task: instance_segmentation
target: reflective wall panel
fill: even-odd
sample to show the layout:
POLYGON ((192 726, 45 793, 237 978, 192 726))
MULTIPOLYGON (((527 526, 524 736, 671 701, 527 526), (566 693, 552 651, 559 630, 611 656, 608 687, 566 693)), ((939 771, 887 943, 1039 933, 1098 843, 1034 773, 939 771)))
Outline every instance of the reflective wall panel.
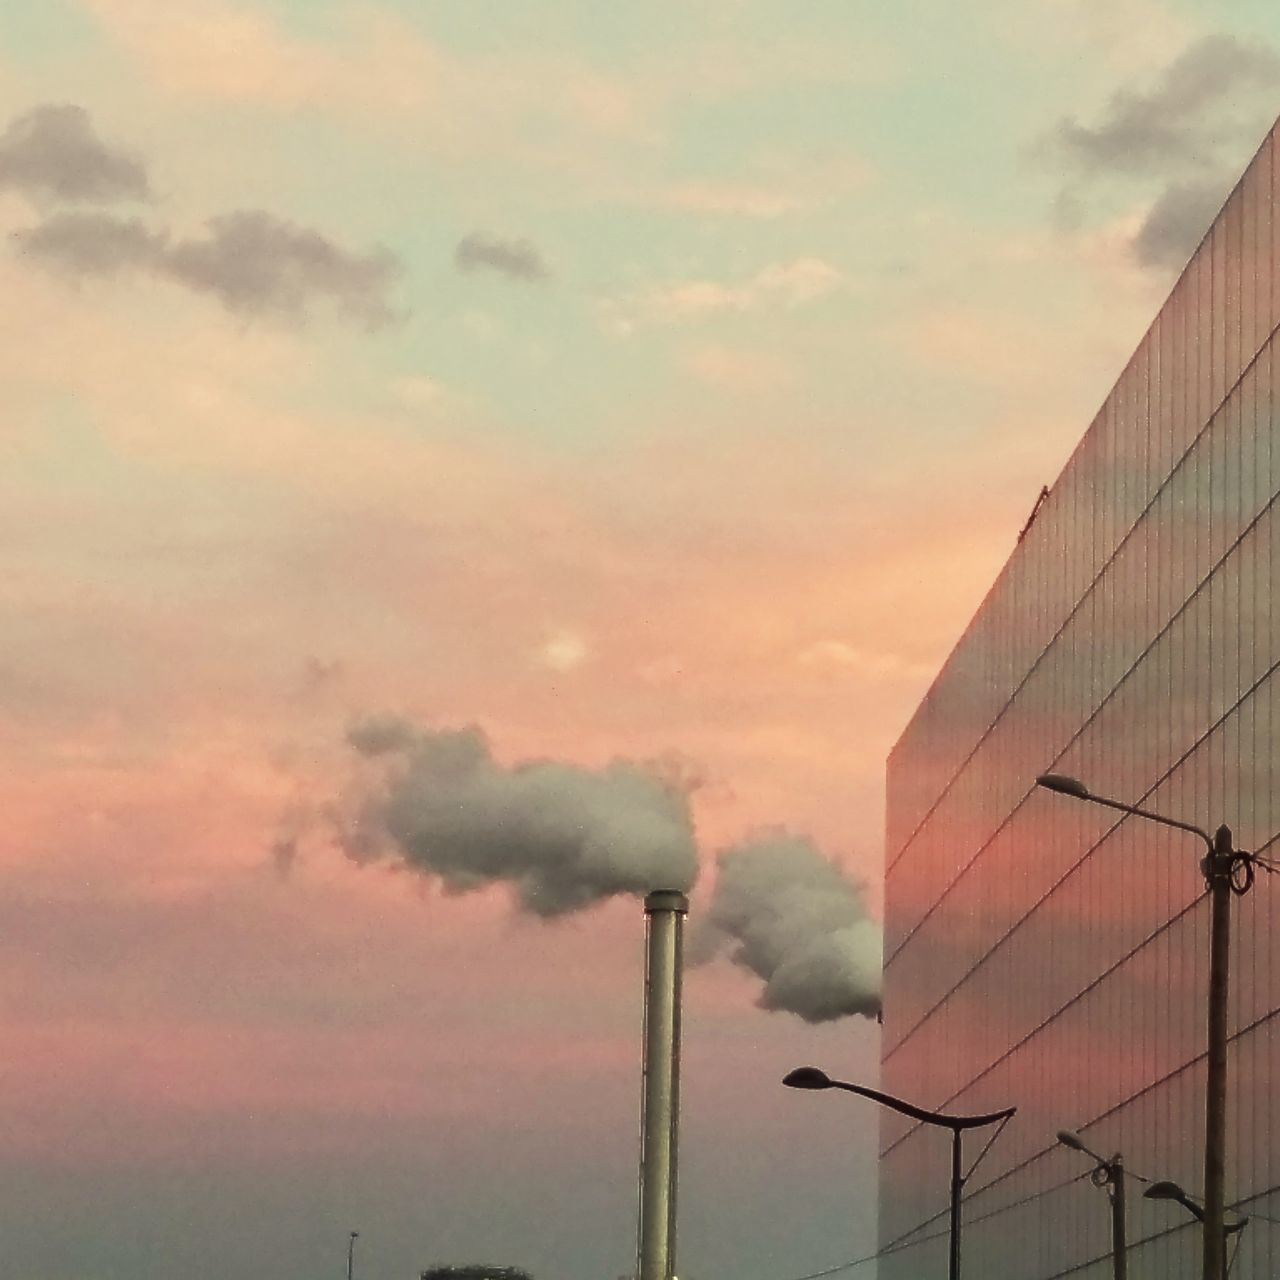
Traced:
MULTIPOLYGON (((1040 772, 1074 774, 1096 791, 1210 828, 1228 822, 1241 848, 1280 856, 1280 619, 1272 613, 1280 567, 1280 215, 1280 167, 1274 130, 1220 213, 889 759, 883 1088, 915 1103, 958 1113, 1020 1108, 966 1181, 963 1254, 966 1274, 1028 1280, 1111 1275, 1107 1193, 1090 1183, 1091 1161, 1055 1142, 1057 1130, 1075 1129, 1096 1152, 1122 1152, 1132 1172, 1202 1190, 1208 916, 1197 838, 1034 787, 1040 772)), ((1280 1188, 1280 1103, 1271 1096, 1280 1063, 1280 922, 1280 878, 1260 874, 1253 892, 1233 902, 1228 1202, 1253 1219, 1238 1236, 1232 1276, 1252 1280, 1279 1275, 1280 1188)), ((881 1277, 891 1280, 946 1275, 949 1135, 885 1111, 881 1137, 881 1277)), ((1135 1181, 1129 1193, 1130 1278, 1193 1278, 1201 1265, 1198 1226, 1176 1203, 1144 1200, 1135 1181)), ((985 1139, 969 1138, 967 1164, 985 1139)))

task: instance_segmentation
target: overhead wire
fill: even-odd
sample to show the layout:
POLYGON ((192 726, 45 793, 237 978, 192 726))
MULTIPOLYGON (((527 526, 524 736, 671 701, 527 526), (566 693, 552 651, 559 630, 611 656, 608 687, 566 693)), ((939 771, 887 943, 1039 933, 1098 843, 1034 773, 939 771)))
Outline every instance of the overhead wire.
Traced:
MULTIPOLYGON (((787 1278, 787 1280, 819 1280, 882 1258, 947 1237, 950 1233, 948 1227, 917 1238, 917 1233, 932 1225, 948 1213, 947 1209, 925 1220, 898 1236, 876 1251, 805 1275, 787 1278)), ((966 1220, 966 1225, 971 1227, 1059 1191, 1087 1177, 1088 1173, 1080 1173, 1068 1179, 966 1220)))
MULTIPOLYGON (((949 1236, 948 1227, 922 1236, 917 1234, 947 1215, 950 1209, 945 1209, 898 1236, 876 1251, 800 1276, 790 1277, 786 1280, 819 1280, 949 1236)), ((1092 1171, 1086 1171, 976 1216, 966 1219, 966 1225, 972 1227, 1053 1194, 1089 1177, 1092 1171)), ((1187 1229, 1196 1224, 1188 1220, 1129 1243, 1126 1248, 1130 1251, 1164 1237, 1187 1229)), ((1054 1273, 1046 1280, 1060 1280, 1105 1260, 1112 1255, 1108 1252, 1054 1273)), ((1244 1206, 1280 1191, 1280 1183, 1237 1201, 1227 1207, 1237 1211, 1244 1206)), ((1280 1226, 1280 1221, 1255 1212, 1249 1215, 1249 1221, 1261 1221, 1280 1226)), ((1144 1175, 1125 1168, 1125 1174, 1139 1181, 1150 1182, 1144 1175)), ((1239 1250, 1242 1236, 1238 1232, 1232 1262, 1239 1250)))

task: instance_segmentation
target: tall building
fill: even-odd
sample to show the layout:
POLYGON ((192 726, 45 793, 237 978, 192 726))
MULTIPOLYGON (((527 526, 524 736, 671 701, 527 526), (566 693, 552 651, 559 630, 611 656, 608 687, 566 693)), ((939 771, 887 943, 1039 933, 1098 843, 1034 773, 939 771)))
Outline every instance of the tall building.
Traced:
MULTIPOLYGON (((1073 774, 1096 791, 1213 829, 1226 821, 1244 850, 1280 852, 1280 735, 1280 575, 1280 351, 1280 144, 1273 129, 1213 224, 889 758, 883 1088, 926 1107, 981 1113, 1016 1104, 1020 1110, 975 1168, 965 1185, 963 1250, 966 1275, 1021 1280, 1111 1275, 1108 1197, 1088 1180, 1092 1161, 1054 1141, 1067 1128, 1105 1157, 1121 1151, 1132 1172, 1202 1191, 1208 910, 1197 838, 1035 788, 1038 773, 1073 774)), ((1230 1016, 1227 1202, 1242 1213, 1280 1218, 1280 878, 1261 874, 1251 894, 1234 899, 1230 1016)), ((880 1247, 901 1246, 881 1263, 881 1279, 946 1275, 949 1135, 882 1112, 880 1247)), ((1133 1182, 1128 1197, 1129 1277, 1198 1277, 1201 1259, 1199 1224, 1176 1203, 1144 1199, 1133 1182)), ((1230 1239, 1240 1249, 1230 1275, 1252 1280, 1280 1275, 1280 1227, 1257 1218, 1230 1239)), ((986 1133, 966 1138, 965 1166, 981 1153, 986 1133)))

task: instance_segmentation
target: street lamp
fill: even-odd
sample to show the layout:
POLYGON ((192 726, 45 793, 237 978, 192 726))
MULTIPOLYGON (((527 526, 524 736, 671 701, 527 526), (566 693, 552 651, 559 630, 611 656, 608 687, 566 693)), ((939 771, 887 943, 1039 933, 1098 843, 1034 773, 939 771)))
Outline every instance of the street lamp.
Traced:
POLYGON ((952 1147, 950 1197, 950 1243, 949 1280, 960 1280, 960 1195, 967 1175, 962 1173, 961 1156, 961 1136, 964 1130, 1006 1121, 1016 1113, 1016 1107, 981 1115, 958 1116, 930 1111, 874 1089, 830 1078, 822 1070, 812 1067, 801 1067, 790 1072, 783 1080, 784 1085, 797 1089, 820 1090, 834 1088, 855 1093, 924 1123, 951 1129, 952 1147))
MULTIPOLYGON (((1180 1185, 1171 1181, 1163 1180, 1154 1183, 1143 1192, 1145 1198, 1156 1200, 1173 1200, 1180 1204, 1202 1223, 1206 1221, 1206 1208, 1197 1203, 1180 1185)), ((1226 1254, 1227 1236, 1241 1231, 1249 1221, 1248 1216, 1241 1216, 1234 1223, 1224 1224, 1220 1261, 1224 1278, 1228 1269, 1226 1254)))
POLYGON ((1127 1280, 1127 1246, 1126 1235, 1125 1172, 1121 1153, 1116 1153, 1108 1161, 1090 1149, 1076 1133, 1063 1129, 1057 1133, 1057 1140, 1061 1145, 1090 1156, 1096 1163, 1090 1177, 1095 1186, 1108 1188, 1112 1214, 1112 1247, 1114 1280, 1127 1280))
POLYGON ((347 1280, 353 1280, 353 1273, 354 1251, 355 1242, 360 1232, 352 1230, 349 1234, 349 1239, 347 1263, 347 1280))
POLYGON ((1056 793, 1091 802, 1197 835, 1205 844, 1207 852, 1200 865, 1211 899, 1204 1166, 1203 1255, 1203 1280, 1224 1280, 1225 1237, 1224 1224, 1227 1082, 1226 1075, 1230 921, 1230 894, 1244 894, 1252 887, 1255 864, 1271 867, 1258 861, 1254 855, 1233 847, 1231 829, 1221 824, 1212 837, 1200 827, 1092 793, 1079 779, 1050 773, 1037 778, 1037 785, 1056 793))

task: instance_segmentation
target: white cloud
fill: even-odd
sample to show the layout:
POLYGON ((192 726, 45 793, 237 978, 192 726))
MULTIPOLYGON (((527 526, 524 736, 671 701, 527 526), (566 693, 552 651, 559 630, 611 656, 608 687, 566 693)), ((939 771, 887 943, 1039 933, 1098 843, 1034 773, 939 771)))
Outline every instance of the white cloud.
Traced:
POLYGON ((838 639, 825 639, 813 643, 800 652, 797 659, 800 666, 822 670, 842 670, 869 680, 915 680, 931 675, 936 669, 936 664, 924 662, 891 652, 869 650, 838 639))
POLYGON ((855 155, 844 151, 833 154, 799 155, 765 152, 749 160, 744 174, 736 178, 692 178, 659 186, 653 190, 636 192, 630 198, 636 202, 708 216, 769 220, 829 206, 833 201, 867 185, 874 175, 870 164, 855 155))
POLYGON ((788 305, 796 306, 816 299, 834 290, 842 280, 841 272, 821 259, 806 257, 788 263, 769 266, 760 271, 752 282, 753 294, 759 298, 778 298, 788 305))
POLYGON ((814 257, 802 257, 786 262, 767 265, 744 280, 729 283, 707 279, 695 279, 664 284, 629 298, 603 301, 599 309, 603 326, 615 332, 628 333, 639 322, 676 324, 696 321, 720 314, 795 308, 812 302, 837 290, 844 282, 845 276, 827 261, 814 257))
POLYGON ((558 629, 551 633, 538 650, 537 657, 540 664, 560 673, 566 673, 580 667, 589 657, 589 648, 584 638, 576 632, 566 629, 558 629))

